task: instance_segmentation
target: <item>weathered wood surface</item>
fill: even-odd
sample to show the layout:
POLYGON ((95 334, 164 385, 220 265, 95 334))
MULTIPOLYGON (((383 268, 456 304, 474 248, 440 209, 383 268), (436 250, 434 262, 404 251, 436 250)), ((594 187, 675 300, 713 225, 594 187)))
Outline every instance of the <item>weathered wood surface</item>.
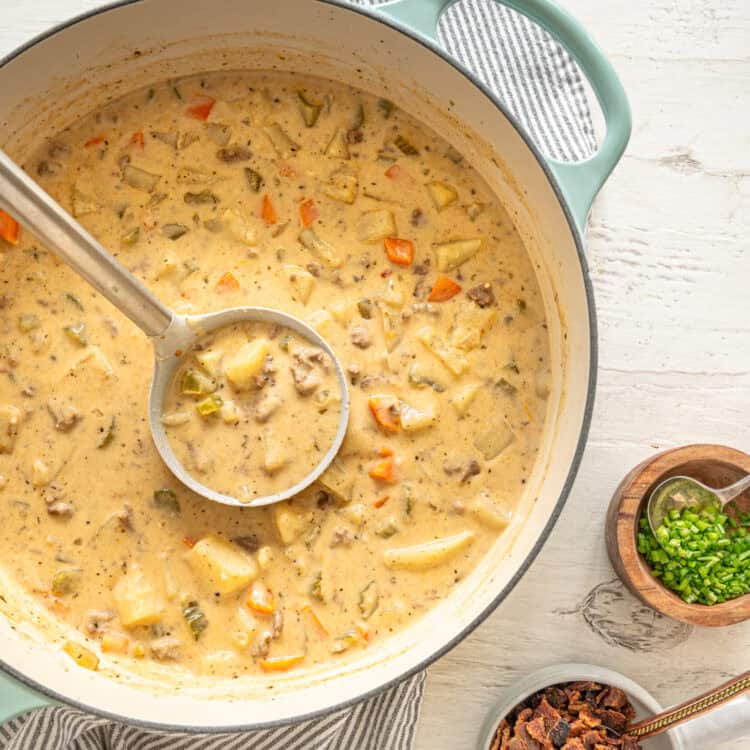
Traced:
MULTIPOLYGON (((564 4, 587 26, 617 66, 631 98, 636 126, 627 155, 596 204, 589 233, 589 252, 599 311, 601 352, 598 396, 589 446, 568 506, 537 562, 502 607, 467 640, 430 670, 417 750, 451 750, 471 747, 479 724, 504 687, 521 674, 558 660, 590 661, 618 669, 643 684, 664 704, 675 703, 727 679, 750 666, 750 625, 739 625, 721 630, 695 628, 658 617, 632 597, 617 580, 607 559, 602 530, 608 500, 620 480, 632 467, 654 451, 687 442, 720 442, 750 451, 747 407, 750 400, 750 11, 748 0, 564 0, 564 4)), ((100 4, 98 0, 1 0, 0 55, 64 18, 100 4)), ((744 740, 715 750, 740 750, 748 745, 744 740)))

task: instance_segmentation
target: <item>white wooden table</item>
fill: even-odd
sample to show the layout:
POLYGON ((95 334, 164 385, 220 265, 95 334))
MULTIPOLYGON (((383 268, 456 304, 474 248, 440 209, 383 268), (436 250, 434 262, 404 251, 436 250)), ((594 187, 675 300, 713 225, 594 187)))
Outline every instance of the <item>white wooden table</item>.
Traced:
MULTIPOLYGON (((750 3, 746 0, 565 0, 565 5, 584 22, 613 60, 629 93, 634 113, 634 132, 629 151, 597 202, 590 226, 588 247, 599 313, 601 351, 598 395, 590 439, 578 479, 561 519, 536 563, 504 604, 472 636, 430 669, 417 750, 448 750, 471 747, 478 726, 504 687, 521 674, 560 660, 592 661, 620 670, 645 686, 665 705, 702 691, 750 667, 750 625, 741 625, 721 630, 695 629, 657 617, 624 591, 608 563, 602 536, 604 512, 614 487, 634 464, 659 449, 694 441, 717 441, 750 451, 750 160, 750 3)), ((0 0, 0 55, 58 21, 100 4, 98 0, 0 0)), ((723 746, 720 750, 739 750, 748 747, 747 740, 723 746)))

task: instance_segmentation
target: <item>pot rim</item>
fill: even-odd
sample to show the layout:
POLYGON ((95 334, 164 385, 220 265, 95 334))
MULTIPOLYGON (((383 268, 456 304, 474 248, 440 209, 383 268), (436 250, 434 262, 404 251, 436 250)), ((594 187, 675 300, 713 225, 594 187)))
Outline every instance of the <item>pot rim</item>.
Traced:
MULTIPOLYGON (((162 723, 139 719, 93 707, 84 702, 72 699, 33 680, 0 657, 0 669, 27 687, 59 703, 108 719, 148 729, 175 733, 212 734, 255 731, 274 728, 316 719, 353 706, 398 685, 428 667, 459 644, 492 614, 528 571, 547 541, 565 505, 580 467, 592 420, 598 369, 598 330, 593 287, 585 254, 583 238, 563 193, 545 157, 516 117, 472 71, 430 39, 378 12, 378 6, 360 6, 341 0, 313 0, 342 10, 359 14, 401 33, 439 57, 459 72, 481 91, 519 135, 541 168, 562 210, 574 242, 586 298, 589 328, 589 371, 580 432, 568 472, 552 512, 533 546, 504 587, 466 627, 426 658, 397 676, 355 697, 338 702, 333 705, 298 715, 293 718, 242 724, 202 726, 162 723)), ((114 0, 60 22, 22 44, 0 59, 0 71, 9 63, 39 43, 86 20, 119 8, 140 3, 146 0, 114 0)))

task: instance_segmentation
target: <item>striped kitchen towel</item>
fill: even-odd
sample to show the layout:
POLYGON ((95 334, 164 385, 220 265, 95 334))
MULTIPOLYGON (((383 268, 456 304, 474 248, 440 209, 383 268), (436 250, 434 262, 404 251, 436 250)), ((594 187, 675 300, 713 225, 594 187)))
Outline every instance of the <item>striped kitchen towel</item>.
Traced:
MULTIPOLYGON (((0 750, 409 750, 413 745, 424 685, 424 674, 419 674, 367 701, 319 719, 275 729, 238 734, 196 735, 159 733, 92 716, 73 708, 47 707, 17 718, 0 727, 0 750)), ((563 160, 580 160, 592 154, 596 145, 593 125, 582 80, 574 61, 548 35, 522 17, 488 0, 466 0, 451 7, 440 22, 440 37, 445 48, 497 94, 546 154, 563 160)), ((361 0, 362 4, 377 4, 377 0, 361 0)))

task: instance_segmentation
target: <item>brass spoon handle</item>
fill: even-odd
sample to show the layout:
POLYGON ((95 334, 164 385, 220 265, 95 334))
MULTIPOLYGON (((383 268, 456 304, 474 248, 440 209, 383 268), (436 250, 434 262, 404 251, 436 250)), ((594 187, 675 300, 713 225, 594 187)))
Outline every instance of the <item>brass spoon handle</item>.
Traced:
POLYGON ((661 713, 632 725, 625 732, 630 736, 641 739, 657 735, 707 712, 725 703, 750 690, 750 671, 743 674, 700 696, 668 709, 661 713))

